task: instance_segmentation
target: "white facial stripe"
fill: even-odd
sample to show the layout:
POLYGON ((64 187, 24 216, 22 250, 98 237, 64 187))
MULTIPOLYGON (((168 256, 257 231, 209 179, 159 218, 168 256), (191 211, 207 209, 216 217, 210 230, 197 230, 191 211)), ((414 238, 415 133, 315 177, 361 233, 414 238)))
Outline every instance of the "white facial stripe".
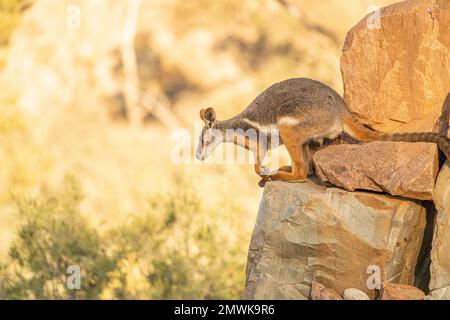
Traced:
POLYGON ((258 130, 266 134, 269 134, 272 130, 276 130, 278 129, 276 124, 270 125, 264 125, 264 126, 256 122, 250 120, 246 118, 244 118, 243 121, 252 126, 258 130))

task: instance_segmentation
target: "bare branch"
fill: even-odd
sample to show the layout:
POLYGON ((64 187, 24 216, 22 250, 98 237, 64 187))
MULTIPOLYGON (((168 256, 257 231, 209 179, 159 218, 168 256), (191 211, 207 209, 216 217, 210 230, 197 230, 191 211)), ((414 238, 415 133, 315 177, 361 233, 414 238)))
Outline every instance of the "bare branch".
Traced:
POLYGON ((142 117, 138 106, 139 100, 139 80, 136 56, 134 44, 137 26, 137 22, 139 15, 139 8, 142 0, 128 0, 126 4, 127 8, 121 42, 121 55, 124 73, 124 93, 126 104, 127 115, 132 125, 137 126, 141 125, 142 117))
POLYGON ((180 127, 180 123, 177 117, 173 113, 170 109, 170 104, 169 100, 165 96, 161 96, 157 98, 148 91, 141 91, 141 100, 139 104, 140 106, 153 115, 166 127, 170 130, 180 127))
POLYGON ((337 45, 339 45, 339 38, 336 33, 323 26, 312 21, 296 6, 289 2, 289 0, 275 0, 282 6, 286 9, 289 14, 300 22, 306 29, 318 32, 325 36, 331 40, 337 45))

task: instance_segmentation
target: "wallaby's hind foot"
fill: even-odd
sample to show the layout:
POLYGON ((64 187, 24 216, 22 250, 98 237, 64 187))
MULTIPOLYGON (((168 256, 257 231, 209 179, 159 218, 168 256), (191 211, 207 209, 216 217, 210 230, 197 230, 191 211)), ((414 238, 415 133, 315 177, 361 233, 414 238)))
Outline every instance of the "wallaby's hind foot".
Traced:
MULTIPOLYGON (((261 177, 263 178, 259 181, 258 185, 261 187, 264 187, 266 183, 270 180, 270 176, 271 174, 269 169, 269 174, 261 177)), ((272 173, 273 175, 279 172, 279 171, 290 172, 288 173, 292 172, 292 166, 282 166, 276 171, 272 173)))
POLYGON ((272 179, 272 176, 266 176, 261 179, 258 184, 261 188, 263 188, 267 182, 276 180, 293 183, 305 183, 307 180, 307 178, 290 178, 285 180, 283 179, 272 179))
POLYGON ((275 181, 294 182, 298 182, 302 183, 307 181, 307 178, 305 174, 298 172, 289 172, 279 171, 279 172, 273 175, 269 176, 270 177, 269 181, 275 181))
POLYGON ((264 188, 266 183, 270 180, 268 179, 270 178, 264 177, 258 182, 258 186, 262 188, 264 188))

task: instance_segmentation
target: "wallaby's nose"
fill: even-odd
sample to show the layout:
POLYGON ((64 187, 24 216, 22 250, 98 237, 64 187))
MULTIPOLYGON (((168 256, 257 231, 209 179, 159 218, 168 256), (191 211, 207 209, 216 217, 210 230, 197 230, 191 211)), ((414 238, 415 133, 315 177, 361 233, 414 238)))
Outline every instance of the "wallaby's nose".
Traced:
POLYGON ((201 149, 197 149, 196 153, 196 157, 198 160, 203 161, 202 151, 201 149))

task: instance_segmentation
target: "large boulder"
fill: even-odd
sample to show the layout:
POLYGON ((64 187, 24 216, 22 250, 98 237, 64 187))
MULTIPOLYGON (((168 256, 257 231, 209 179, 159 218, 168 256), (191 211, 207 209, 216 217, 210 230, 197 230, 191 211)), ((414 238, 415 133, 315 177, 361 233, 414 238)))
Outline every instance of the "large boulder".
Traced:
POLYGON ((433 200, 434 187, 439 168, 437 145, 425 143, 372 142, 368 144, 358 145, 332 145, 315 153, 313 159, 317 174, 321 180, 343 188, 349 191, 362 190, 368 190, 416 199, 433 200))
POLYGON ((379 194, 356 192, 349 192, 335 188, 327 188, 311 182, 301 183, 270 182, 266 186, 251 241, 248 258, 246 286, 243 299, 309 299, 313 278, 326 287, 335 290, 340 296, 346 288, 356 288, 365 292, 373 298, 375 293, 367 287, 367 281, 369 277, 368 268, 380 268, 380 280, 404 284, 412 284, 414 280, 414 272, 425 226, 425 209, 419 202, 379 194))
POLYGON ((441 297, 444 296, 450 299, 450 161, 447 161, 440 173, 436 183, 435 198, 434 202, 437 210, 434 235, 431 253, 431 271, 430 290, 431 294, 437 297, 441 297))
POLYGON ((343 50, 341 61, 341 67, 344 83, 345 99, 351 110, 355 113, 367 124, 381 131, 431 131, 441 109, 442 103, 450 89, 450 4, 448 0, 408 0, 383 8, 381 12, 368 15, 348 32, 343 50))

